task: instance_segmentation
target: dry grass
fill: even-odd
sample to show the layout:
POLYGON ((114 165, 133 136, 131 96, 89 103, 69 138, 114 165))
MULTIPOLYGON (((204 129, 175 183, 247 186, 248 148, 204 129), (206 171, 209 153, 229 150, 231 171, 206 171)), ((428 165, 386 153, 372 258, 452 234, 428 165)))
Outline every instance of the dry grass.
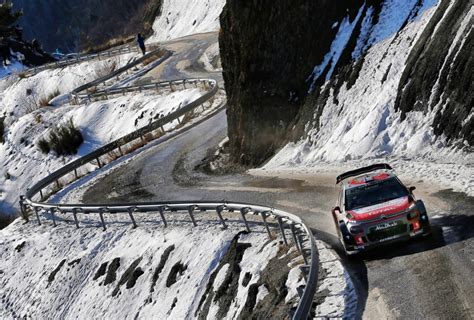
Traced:
POLYGON ((59 89, 55 89, 54 91, 47 96, 40 99, 38 103, 40 107, 43 107, 50 106, 50 104, 49 102, 56 97, 60 95, 60 93, 59 89))
POLYGON ((38 113, 37 112, 34 116, 35 122, 39 124, 40 123, 42 122, 42 115, 38 113))
POLYGON ((196 115, 194 111, 195 110, 193 110, 186 113, 185 114, 181 121, 175 128, 175 130, 179 129, 183 127, 193 119, 194 119, 196 115))
POLYGON ((101 78, 106 76, 110 74, 116 70, 117 68, 117 62, 115 61, 108 61, 104 63, 100 68, 96 69, 96 74, 97 78, 101 78))
POLYGON ((159 138, 164 134, 160 129, 159 129, 152 132, 148 133, 143 136, 143 138, 139 138, 129 143, 128 146, 122 146, 122 148, 124 155, 129 154, 144 146, 150 142, 159 138))
POLYGON ((152 55, 154 56, 151 56, 144 60, 142 63, 143 66, 146 66, 153 62, 154 62, 158 59, 159 59, 160 56, 156 55, 152 55))
POLYGON ((128 37, 121 37, 115 38, 110 40, 104 44, 96 46, 89 46, 85 48, 84 52, 88 54, 97 53, 103 51, 108 50, 114 47, 122 45, 133 42, 135 40, 135 36, 132 36, 128 37))
POLYGON ((107 153, 105 157, 105 163, 110 163, 115 160, 119 158, 120 158, 120 152, 116 151, 112 151, 108 153, 107 153))

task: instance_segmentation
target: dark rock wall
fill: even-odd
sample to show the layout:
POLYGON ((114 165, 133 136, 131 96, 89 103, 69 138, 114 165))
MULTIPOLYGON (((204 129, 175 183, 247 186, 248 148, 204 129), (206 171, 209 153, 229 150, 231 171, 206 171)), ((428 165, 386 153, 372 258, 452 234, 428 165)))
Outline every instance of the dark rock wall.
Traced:
MULTIPOLYGON (((362 31, 362 22, 371 7, 373 25, 377 24, 385 0, 351 1, 271 1, 267 0, 255 1, 228 0, 221 17, 220 45, 225 84, 228 95, 228 133, 230 140, 230 149, 233 160, 246 165, 259 165, 274 154, 287 140, 298 140, 311 128, 319 129, 319 117, 327 104, 331 91, 336 106, 340 88, 345 85, 349 90, 359 77, 359 73, 364 63, 364 52, 354 61, 353 54, 362 31), (308 94, 310 75, 314 67, 320 64, 329 49, 338 29, 333 27, 334 22, 339 22, 348 15, 352 23, 360 10, 361 15, 329 81, 323 86, 329 67, 315 81, 314 91, 308 94), (290 99, 291 91, 295 95, 290 99)), ((438 112, 433 124, 435 135, 445 134, 451 140, 463 138, 465 144, 474 145, 474 117, 466 120, 472 112, 473 100, 473 29, 468 27, 452 53, 448 56, 448 51, 474 0, 456 0, 452 9, 443 21, 439 23, 449 4, 450 0, 441 0, 438 8, 410 55, 397 94, 396 109, 402 111, 402 120, 410 110, 427 110, 433 107, 441 100, 446 107, 438 112), (438 80, 440 88, 434 94, 435 99, 430 102, 430 96, 438 80), (441 69, 446 58, 448 63, 441 69), (432 34, 436 26, 437 32, 432 34)), ((424 0, 415 1, 405 21, 395 33, 394 42, 401 29, 422 12, 424 0)))
POLYGON ((341 21, 347 14, 353 20, 364 1, 349 0, 339 1, 323 0, 317 1, 295 0, 268 0, 250 1, 228 0, 221 16, 221 30, 219 39, 225 84, 228 96, 228 132, 233 160, 246 165, 259 165, 274 153, 285 141, 288 132, 304 101, 309 87, 307 80, 315 65, 321 62, 328 51, 337 31, 332 25, 337 21, 341 21))
POLYGON ((57 46, 69 51, 76 51, 87 47, 100 45, 113 38, 126 37, 151 29, 152 24, 161 7, 161 0, 103 0, 99 1, 91 0, 13 0, 14 9, 23 9, 24 14, 19 23, 24 29, 24 36, 29 39, 37 38, 43 45, 45 50, 53 51, 57 46))
POLYGON ((443 134, 451 141, 460 139, 470 146, 474 146, 474 116, 467 120, 472 111, 474 103, 474 43, 472 26, 474 22, 472 18, 466 17, 474 3, 472 0, 456 0, 451 9, 447 11, 451 1, 443 0, 412 51, 410 55, 399 85, 395 108, 402 111, 402 120, 411 110, 424 111, 432 110, 438 104, 444 107, 438 110, 433 123, 434 132, 437 136, 443 134), (454 41, 463 21, 469 23, 458 42, 454 41))

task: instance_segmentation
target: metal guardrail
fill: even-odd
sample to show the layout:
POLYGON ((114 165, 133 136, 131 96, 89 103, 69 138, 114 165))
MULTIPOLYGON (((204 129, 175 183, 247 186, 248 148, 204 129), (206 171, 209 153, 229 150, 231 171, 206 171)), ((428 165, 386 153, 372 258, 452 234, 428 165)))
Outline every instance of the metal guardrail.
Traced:
MULTIPOLYGON (((81 103, 86 97, 90 102, 91 97, 106 96, 108 90, 115 90, 119 88, 117 88, 104 90, 93 93, 89 93, 89 89, 96 87, 101 84, 105 84, 109 80, 116 77, 126 71, 146 61, 155 56, 160 56, 158 63, 160 63, 172 56, 173 52, 165 50, 159 48, 146 54, 125 66, 118 69, 114 71, 109 74, 92 81, 73 90, 70 95, 70 101, 74 101, 76 103, 81 103), (86 94, 82 94, 80 93, 86 90, 86 94)), ((141 86, 131 86, 129 87, 122 87, 125 91, 126 92, 139 91, 141 86), (130 88, 134 88, 127 91, 130 88)))
POLYGON ((127 53, 138 52, 138 48, 133 46, 127 46, 92 54, 79 55, 70 58, 66 60, 61 60, 28 69, 22 72, 29 76, 33 75, 42 71, 50 69, 60 68, 75 64, 96 59, 101 60, 101 58, 107 58, 127 53))
MULTIPOLYGON (((144 85, 110 89, 103 90, 94 94, 99 95, 117 94, 131 91, 155 89, 159 87, 175 85, 182 85, 185 89, 187 84, 205 84, 209 89, 204 95, 171 113, 84 156, 69 163, 36 183, 28 189, 24 196, 20 196, 20 206, 23 218, 29 222, 27 211, 28 207, 34 211, 38 224, 41 224, 40 212, 50 213, 54 227, 57 223, 55 213, 72 214, 76 227, 80 227, 78 214, 95 213, 99 215, 103 229, 107 229, 104 214, 127 213, 134 228, 138 226, 134 216, 134 212, 151 213, 159 213, 165 227, 167 226, 166 213, 180 211, 187 212, 193 225, 198 225, 193 214, 197 211, 215 211, 223 227, 228 227, 221 213, 239 211, 243 222, 247 231, 252 231, 245 215, 251 214, 260 216, 269 236, 273 236, 267 219, 273 219, 277 222, 284 244, 290 245, 286 234, 289 229, 295 245, 305 262, 300 268, 306 278, 306 285, 300 293, 300 299, 292 318, 299 320, 307 319, 310 315, 312 308, 314 295, 317 287, 319 259, 315 241, 311 230, 302 219, 290 213, 280 210, 259 205, 213 201, 209 202, 195 201, 157 202, 102 204, 58 204, 45 202, 43 190, 47 190, 48 186, 55 184, 57 191, 61 188, 59 180, 73 172, 75 179, 79 179, 78 169, 95 161, 98 166, 102 167, 101 157, 112 152, 119 151, 120 157, 124 155, 122 148, 126 144, 142 138, 146 135, 176 120, 212 99, 219 89, 216 81, 212 79, 182 79, 173 81, 162 82, 144 85)), ((90 100, 95 95, 79 93, 95 85, 90 83, 73 91, 71 95, 76 101, 85 98, 90 100)), ((102 78, 91 83, 104 82, 102 78)), ((105 77, 109 79, 115 75, 105 77)))

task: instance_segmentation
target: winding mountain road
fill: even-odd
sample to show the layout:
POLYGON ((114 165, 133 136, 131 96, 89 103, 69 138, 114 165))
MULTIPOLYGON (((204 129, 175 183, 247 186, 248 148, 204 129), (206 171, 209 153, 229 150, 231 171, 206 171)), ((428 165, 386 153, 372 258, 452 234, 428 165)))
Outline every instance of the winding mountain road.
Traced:
MULTIPOLYGON (((108 201, 169 200, 199 200, 208 199, 255 203, 278 207, 299 215, 313 228, 317 237, 326 241, 337 250, 356 287, 358 295, 357 317, 372 319, 422 319, 474 319, 474 198, 415 181, 405 181, 417 185, 417 196, 425 201, 433 226, 433 236, 423 239, 395 245, 368 253, 359 258, 348 260, 341 254, 329 210, 335 197, 334 177, 329 175, 314 175, 297 178, 280 176, 255 176, 248 174, 209 176, 194 170, 195 166, 227 136, 227 125, 225 112, 221 112, 210 119, 163 143, 147 149, 130 162, 113 170, 90 187, 83 195, 83 203, 103 202, 105 194, 108 201)), ((175 55, 143 77, 164 80, 186 77, 206 76, 216 78, 222 86, 222 75, 218 72, 208 73, 198 61, 206 49, 217 42, 216 32, 188 37, 165 43, 165 47, 175 51, 175 55)))

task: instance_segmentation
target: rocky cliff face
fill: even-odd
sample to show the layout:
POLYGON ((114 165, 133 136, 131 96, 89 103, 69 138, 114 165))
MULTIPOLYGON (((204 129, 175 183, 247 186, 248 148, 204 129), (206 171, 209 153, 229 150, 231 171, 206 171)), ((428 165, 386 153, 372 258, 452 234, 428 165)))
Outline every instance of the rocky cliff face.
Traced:
POLYGON ((228 96, 228 118, 230 145, 234 160, 249 165, 258 165, 274 153, 284 141, 291 124, 298 113, 308 90, 307 79, 317 61, 322 61, 337 31, 333 24, 348 15, 350 19, 355 19, 357 10, 363 1, 340 1, 337 5, 332 1, 279 0, 247 1, 228 0, 221 16, 221 31, 219 39, 225 84, 228 96))
POLYGON ((467 146, 474 146, 474 119, 473 115, 474 97, 474 34, 473 30, 474 18, 474 1, 464 0, 450 1, 444 0, 440 4, 436 12, 413 49, 409 57, 398 88, 398 93, 395 108, 402 111, 402 119, 404 119, 410 111, 417 110, 428 112, 432 110, 436 111, 433 123, 434 132, 438 135, 444 135, 451 141, 458 141, 467 146))
POLYGON ((43 45, 46 50, 53 51, 57 46, 65 50, 74 51, 91 46, 99 45, 113 38, 130 36, 139 32, 150 31, 154 20, 161 7, 161 0, 106 0, 102 1, 84 0, 48 0, 44 1, 30 0, 13 0, 15 9, 23 9, 24 15, 20 22, 25 31, 25 37, 30 39, 37 38, 43 45))
POLYGON ((305 140, 301 148, 301 158, 310 151, 321 160, 347 159, 352 157, 377 156, 417 149, 423 143, 433 143, 442 134, 452 141, 464 140, 464 144, 473 145, 472 88, 472 0, 442 0, 437 6, 437 0, 382 0, 337 2, 331 1, 263 1, 243 3, 229 0, 221 17, 220 45, 226 85, 229 100, 228 117, 230 142, 234 160, 252 165, 260 164, 273 154, 280 146, 289 140, 298 141, 305 140), (439 106, 434 120, 427 114, 439 106), (425 110, 424 119, 411 111, 425 110))

